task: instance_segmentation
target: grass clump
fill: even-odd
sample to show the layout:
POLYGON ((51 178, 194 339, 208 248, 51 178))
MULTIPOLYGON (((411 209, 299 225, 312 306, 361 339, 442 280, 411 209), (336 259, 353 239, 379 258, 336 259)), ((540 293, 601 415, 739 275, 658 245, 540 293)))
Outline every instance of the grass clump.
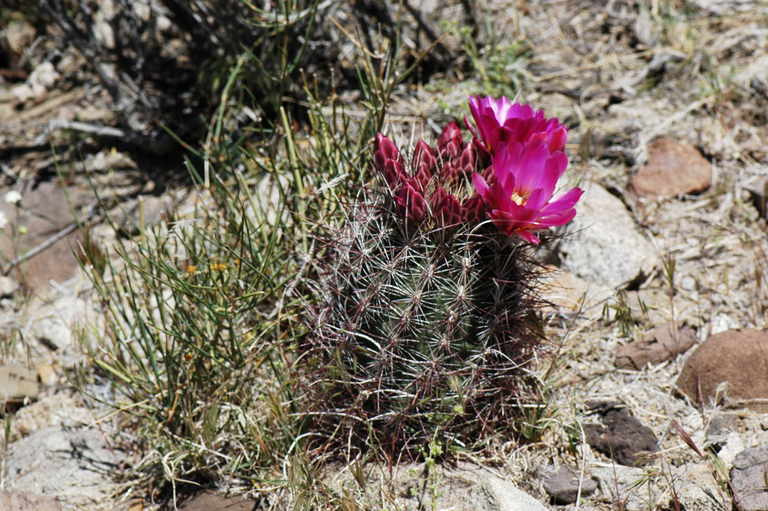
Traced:
MULTIPOLYGON (((126 441, 143 456, 127 477, 145 487, 157 498, 171 498, 180 484, 244 484, 248 490, 280 493, 283 488, 292 502, 314 502, 320 495, 313 478, 313 462, 305 455, 306 421, 299 412, 295 347, 306 331, 301 319, 304 301, 299 295, 300 283, 312 270, 314 225, 333 221, 353 185, 363 180, 368 143, 383 119, 383 108, 395 82, 386 74, 377 75, 370 64, 362 86, 369 99, 363 120, 354 126, 338 103, 319 102, 308 89, 307 131, 294 131, 291 114, 282 109, 277 142, 267 145, 257 136, 226 136, 227 127, 236 120, 245 99, 226 87, 204 150, 196 151, 188 167, 199 185, 193 190, 193 211, 182 212, 165 225, 145 230, 136 241, 118 240, 113 253, 86 241, 80 257, 90 272, 106 316, 106 339, 89 353, 98 377, 109 379, 113 393, 109 404, 122 412, 126 441)), ((226 82, 233 85, 250 64, 248 56, 239 62, 226 82)))
POLYGON ((196 212, 192 224, 181 218, 171 229, 155 228, 135 245, 124 243, 116 249, 122 264, 108 263, 103 276, 92 274, 106 314, 107 336, 100 351, 92 354, 96 366, 113 381, 114 405, 126 413, 141 450, 147 454, 134 473, 166 480, 182 480, 202 471, 243 476, 271 463, 272 446, 286 432, 286 443, 295 437, 282 408, 264 405, 287 401, 279 385, 281 358, 276 339, 285 334, 279 328, 279 318, 268 305, 273 304, 285 279, 284 272, 291 263, 277 244, 261 243, 257 229, 276 231, 265 222, 255 220, 247 211, 222 198, 209 197, 196 212))

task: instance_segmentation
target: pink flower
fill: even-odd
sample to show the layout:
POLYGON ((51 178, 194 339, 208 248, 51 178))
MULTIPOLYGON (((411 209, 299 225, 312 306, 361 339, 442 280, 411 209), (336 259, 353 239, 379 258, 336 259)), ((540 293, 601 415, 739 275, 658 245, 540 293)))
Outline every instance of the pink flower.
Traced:
POLYGON ((535 111, 527 104, 512 103, 507 97, 498 98, 470 96, 469 103, 470 109, 479 133, 474 133, 478 142, 488 153, 493 154, 509 142, 523 143, 537 141, 544 143, 551 152, 563 150, 567 139, 567 131, 557 118, 547 119, 542 110, 535 111))
POLYGON ((484 177, 475 172, 472 179, 474 187, 487 207, 491 219, 500 230, 508 235, 517 235, 534 244, 539 244, 539 239, 533 232, 550 227, 563 225, 573 219, 576 212, 574 207, 584 191, 575 187, 550 203, 557 183, 568 165, 567 156, 561 151, 551 151, 552 143, 544 137, 533 136, 526 143, 511 139, 496 147, 492 159, 492 174, 490 185, 484 177))

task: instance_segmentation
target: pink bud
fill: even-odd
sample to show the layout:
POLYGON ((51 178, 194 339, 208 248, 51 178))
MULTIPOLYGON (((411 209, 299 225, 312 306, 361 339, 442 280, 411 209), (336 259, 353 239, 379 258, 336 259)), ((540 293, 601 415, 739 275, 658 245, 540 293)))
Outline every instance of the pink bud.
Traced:
POLYGON ((438 146, 441 156, 446 157, 454 157, 458 155, 461 150, 463 142, 462 134, 458 125, 454 120, 445 125, 439 138, 438 139, 438 146))
POLYGON ((423 141, 419 140, 415 147, 412 159, 411 166, 415 173, 414 177, 420 190, 425 188, 431 179, 433 170, 437 161, 431 148, 423 141))
POLYGON ((407 218, 416 221, 420 221, 426 216, 427 206, 424 197, 414 186, 410 179, 402 183, 402 187, 396 192, 395 199, 396 203, 403 209, 407 218))

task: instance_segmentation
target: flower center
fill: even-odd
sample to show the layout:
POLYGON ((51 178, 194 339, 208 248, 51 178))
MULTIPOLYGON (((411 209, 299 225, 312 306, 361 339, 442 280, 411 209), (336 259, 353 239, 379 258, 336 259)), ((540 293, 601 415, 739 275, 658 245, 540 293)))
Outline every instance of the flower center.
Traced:
POLYGON ((529 195, 528 193, 522 192, 522 194, 517 192, 513 192, 511 199, 513 202, 519 206, 523 206, 527 200, 529 195))

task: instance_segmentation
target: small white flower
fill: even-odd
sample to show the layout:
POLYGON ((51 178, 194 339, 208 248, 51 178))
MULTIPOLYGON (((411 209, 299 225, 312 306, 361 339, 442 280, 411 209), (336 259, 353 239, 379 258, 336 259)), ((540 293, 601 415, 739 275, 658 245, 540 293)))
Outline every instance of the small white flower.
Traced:
POLYGON ((8 224, 8 222, 7 218, 4 213, 0 212, 0 229, 1 229, 5 228, 8 224))
POLYGON ((12 190, 12 191, 7 192, 5 196, 5 202, 9 204, 15 205, 19 203, 20 202, 22 198, 21 194, 17 191, 16 190, 12 190))

